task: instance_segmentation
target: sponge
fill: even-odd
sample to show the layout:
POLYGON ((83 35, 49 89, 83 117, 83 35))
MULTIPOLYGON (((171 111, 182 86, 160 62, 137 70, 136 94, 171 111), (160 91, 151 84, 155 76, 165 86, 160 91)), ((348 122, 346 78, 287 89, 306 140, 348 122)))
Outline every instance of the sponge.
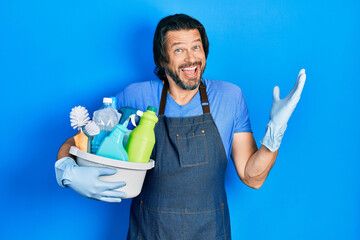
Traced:
POLYGON ((77 147, 81 150, 85 152, 87 152, 88 141, 88 137, 82 132, 80 132, 74 136, 74 138, 76 146, 77 147))

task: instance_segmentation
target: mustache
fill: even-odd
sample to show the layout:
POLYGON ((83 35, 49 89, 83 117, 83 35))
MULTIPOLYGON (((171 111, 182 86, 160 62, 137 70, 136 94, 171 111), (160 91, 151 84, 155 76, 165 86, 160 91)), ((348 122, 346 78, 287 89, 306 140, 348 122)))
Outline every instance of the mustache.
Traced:
POLYGON ((179 68, 185 68, 190 67, 195 65, 199 65, 201 69, 202 64, 199 60, 198 62, 188 63, 180 65, 179 68))

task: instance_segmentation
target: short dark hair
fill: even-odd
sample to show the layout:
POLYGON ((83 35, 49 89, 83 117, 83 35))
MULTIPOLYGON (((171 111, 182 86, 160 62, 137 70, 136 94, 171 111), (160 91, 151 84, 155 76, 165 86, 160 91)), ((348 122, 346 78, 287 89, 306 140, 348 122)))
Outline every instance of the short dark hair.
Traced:
POLYGON ((205 54, 206 59, 209 52, 209 43, 205 29, 203 25, 197 20, 187 15, 183 14, 174 14, 176 15, 171 15, 164 18, 158 23, 154 36, 153 43, 153 49, 154 61, 156 66, 154 70, 155 75, 161 80, 166 80, 165 70, 161 63, 168 63, 169 61, 167 54, 166 47, 166 35, 168 31, 185 30, 197 29, 199 31, 201 38, 203 47, 205 54))

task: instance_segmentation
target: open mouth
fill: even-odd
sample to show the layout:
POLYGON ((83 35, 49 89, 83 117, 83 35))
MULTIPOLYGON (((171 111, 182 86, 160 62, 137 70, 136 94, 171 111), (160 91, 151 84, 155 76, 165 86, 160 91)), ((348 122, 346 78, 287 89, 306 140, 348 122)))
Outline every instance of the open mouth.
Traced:
POLYGON ((193 78, 197 76, 198 68, 198 66, 191 66, 193 67, 180 68, 180 69, 187 78, 193 78))

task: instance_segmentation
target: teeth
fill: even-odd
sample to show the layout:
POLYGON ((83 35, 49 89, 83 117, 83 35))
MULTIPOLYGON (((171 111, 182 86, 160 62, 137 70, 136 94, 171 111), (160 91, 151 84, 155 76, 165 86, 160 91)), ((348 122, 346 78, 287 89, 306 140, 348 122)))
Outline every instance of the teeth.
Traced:
POLYGON ((182 70, 188 71, 189 70, 195 70, 196 69, 196 65, 195 67, 189 68, 183 68, 182 70))

